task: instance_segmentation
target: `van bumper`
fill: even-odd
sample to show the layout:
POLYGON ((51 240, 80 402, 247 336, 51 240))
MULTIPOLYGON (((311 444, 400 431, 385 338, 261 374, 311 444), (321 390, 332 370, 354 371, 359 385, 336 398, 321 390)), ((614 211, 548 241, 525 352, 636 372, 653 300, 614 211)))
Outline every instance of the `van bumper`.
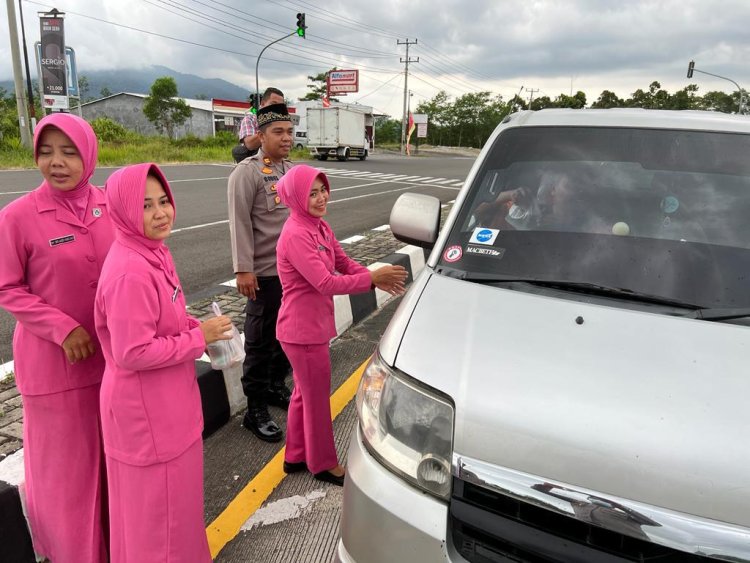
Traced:
POLYGON ((448 520, 448 504, 414 488, 381 465, 365 448, 358 425, 352 436, 348 454, 347 473, 344 488, 341 522, 341 534, 336 551, 336 561, 344 563, 359 563, 405 561, 412 563, 443 561, 462 562, 466 560, 458 555, 447 538, 448 520))

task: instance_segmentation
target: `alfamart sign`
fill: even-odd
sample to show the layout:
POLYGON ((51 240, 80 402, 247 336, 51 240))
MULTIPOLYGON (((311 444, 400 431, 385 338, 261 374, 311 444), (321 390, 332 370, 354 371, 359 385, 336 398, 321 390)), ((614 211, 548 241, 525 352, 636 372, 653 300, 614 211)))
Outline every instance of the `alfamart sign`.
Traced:
POLYGON ((328 91, 332 94, 343 93, 358 92, 358 86, 359 70, 337 70, 328 72, 328 91))

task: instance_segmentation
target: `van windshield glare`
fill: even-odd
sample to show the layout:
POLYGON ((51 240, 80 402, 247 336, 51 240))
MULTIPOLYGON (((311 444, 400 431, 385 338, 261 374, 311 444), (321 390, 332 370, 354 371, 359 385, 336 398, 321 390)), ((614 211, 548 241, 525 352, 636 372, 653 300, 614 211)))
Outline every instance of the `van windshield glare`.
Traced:
POLYGON ((550 279, 612 287, 703 307, 750 307, 750 157, 750 134, 677 130, 587 127, 522 127, 506 129, 498 136, 475 178, 440 259, 442 265, 478 274, 500 274, 518 278, 550 279))

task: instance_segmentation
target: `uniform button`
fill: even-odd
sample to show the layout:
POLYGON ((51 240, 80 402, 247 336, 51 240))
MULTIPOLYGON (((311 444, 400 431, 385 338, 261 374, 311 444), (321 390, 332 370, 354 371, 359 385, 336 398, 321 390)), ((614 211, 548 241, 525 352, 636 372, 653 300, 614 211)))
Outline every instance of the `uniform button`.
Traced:
POLYGON ((276 204, 279 204, 280 203, 280 199, 277 195, 274 200, 276 204))
POLYGON ((80 232, 83 234, 88 234, 88 229, 86 228, 82 228, 80 232))
POLYGON ((96 257, 92 255, 89 255, 85 258, 87 258, 87 260, 91 262, 95 262, 96 261, 96 257))
POLYGON ((270 189, 271 189, 272 192, 276 192, 277 191, 277 187, 276 184, 273 184, 270 189))
POLYGON ((87 285, 92 288, 96 288, 98 284, 97 281, 92 281, 87 285))

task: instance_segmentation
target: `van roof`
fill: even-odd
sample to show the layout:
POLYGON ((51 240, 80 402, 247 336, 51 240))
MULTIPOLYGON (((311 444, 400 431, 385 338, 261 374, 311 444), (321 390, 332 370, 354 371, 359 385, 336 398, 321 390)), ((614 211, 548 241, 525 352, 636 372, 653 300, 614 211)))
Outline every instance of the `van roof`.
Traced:
POLYGON ((545 109, 537 111, 523 111, 512 114, 504 119, 500 126, 579 126, 655 128, 724 131, 750 133, 750 116, 728 114, 717 112, 689 110, 656 110, 637 108, 613 108, 611 109, 545 109))

